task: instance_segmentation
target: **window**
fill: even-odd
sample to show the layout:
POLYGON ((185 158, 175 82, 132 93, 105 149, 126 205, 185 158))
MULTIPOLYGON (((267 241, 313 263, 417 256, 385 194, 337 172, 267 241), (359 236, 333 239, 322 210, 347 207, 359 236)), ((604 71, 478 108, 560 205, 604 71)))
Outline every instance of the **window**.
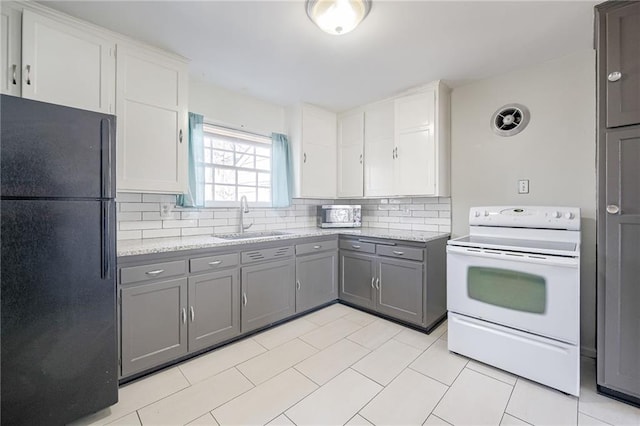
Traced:
POLYGON ((203 161, 198 165, 202 167, 204 182, 205 205, 213 205, 236 204, 244 194, 249 202, 271 205, 271 139, 267 137, 205 124, 203 128, 203 161))

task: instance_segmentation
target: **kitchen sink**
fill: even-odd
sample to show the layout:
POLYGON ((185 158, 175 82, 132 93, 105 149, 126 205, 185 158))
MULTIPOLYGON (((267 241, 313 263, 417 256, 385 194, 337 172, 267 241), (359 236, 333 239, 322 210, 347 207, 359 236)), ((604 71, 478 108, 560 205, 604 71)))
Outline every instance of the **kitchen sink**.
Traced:
POLYGON ((287 235, 287 232, 277 231, 257 231, 253 232, 236 233, 222 234, 218 234, 213 236, 221 239, 232 240, 236 240, 257 238, 272 237, 276 236, 287 235))

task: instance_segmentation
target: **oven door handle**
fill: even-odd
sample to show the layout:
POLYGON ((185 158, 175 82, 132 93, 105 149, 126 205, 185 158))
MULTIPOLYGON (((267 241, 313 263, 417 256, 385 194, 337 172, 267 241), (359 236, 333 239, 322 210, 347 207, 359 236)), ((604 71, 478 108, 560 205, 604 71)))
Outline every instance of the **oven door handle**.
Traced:
POLYGON ((482 249, 462 247, 458 247, 449 245, 447 248, 447 253, 476 257, 493 259, 497 260, 523 262, 534 264, 553 266, 578 268, 580 263, 577 257, 572 257, 552 256, 532 253, 530 254, 501 251, 492 249, 482 249))

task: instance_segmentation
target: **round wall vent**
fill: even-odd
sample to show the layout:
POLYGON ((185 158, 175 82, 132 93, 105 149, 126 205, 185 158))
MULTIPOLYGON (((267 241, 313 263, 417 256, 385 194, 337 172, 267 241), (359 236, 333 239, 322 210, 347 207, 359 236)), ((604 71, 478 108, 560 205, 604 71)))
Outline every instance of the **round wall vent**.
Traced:
POLYGON ((523 105, 514 103, 505 105, 498 109, 492 116, 490 126, 497 135, 505 137, 516 135, 522 131, 528 125, 530 118, 530 113, 527 107, 523 105))

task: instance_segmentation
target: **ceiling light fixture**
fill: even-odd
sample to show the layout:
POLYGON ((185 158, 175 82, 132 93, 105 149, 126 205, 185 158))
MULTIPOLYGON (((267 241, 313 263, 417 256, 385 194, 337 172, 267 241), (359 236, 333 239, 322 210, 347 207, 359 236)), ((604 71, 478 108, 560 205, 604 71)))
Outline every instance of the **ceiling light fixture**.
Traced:
POLYGON ((371 0, 307 0, 306 5, 306 12, 310 19, 321 29, 327 33, 334 35, 342 35, 354 30, 367 15, 371 9, 371 0))

